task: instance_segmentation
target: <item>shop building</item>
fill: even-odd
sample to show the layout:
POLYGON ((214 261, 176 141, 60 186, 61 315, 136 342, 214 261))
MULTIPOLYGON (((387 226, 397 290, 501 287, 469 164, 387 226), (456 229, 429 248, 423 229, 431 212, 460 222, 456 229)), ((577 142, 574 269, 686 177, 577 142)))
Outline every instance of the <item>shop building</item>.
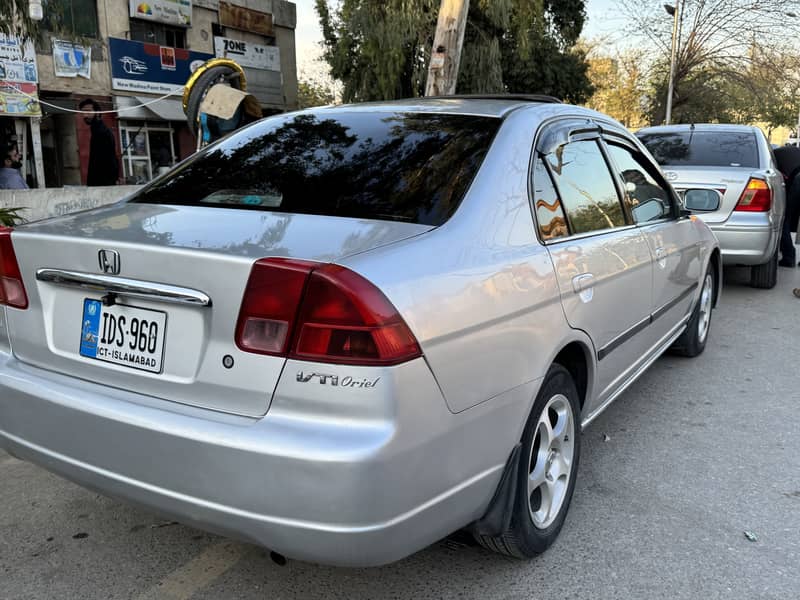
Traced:
POLYGON ((144 183, 195 151, 196 143, 187 126, 181 103, 182 86, 196 67, 211 58, 228 56, 245 68, 249 92, 256 95, 266 115, 297 108, 295 39, 296 11, 294 3, 278 0, 51 0, 45 4, 45 16, 35 40, 35 54, 24 46, 13 47, 14 39, 0 39, 0 65, 5 55, 12 56, 14 68, 0 69, 0 138, 10 134, 26 152, 25 175, 35 187, 57 187, 86 184, 91 131, 83 116, 74 112, 82 100, 90 97, 100 105, 105 123, 114 134, 119 156, 121 183, 144 183))
POLYGON ((21 174, 30 187, 34 187, 38 180, 43 179, 43 166, 41 158, 41 148, 33 148, 33 140, 39 143, 41 138, 39 129, 41 113, 37 100, 38 88, 38 75, 34 45, 31 41, 23 43, 19 38, 0 34, 0 152, 15 144, 24 159, 21 174))

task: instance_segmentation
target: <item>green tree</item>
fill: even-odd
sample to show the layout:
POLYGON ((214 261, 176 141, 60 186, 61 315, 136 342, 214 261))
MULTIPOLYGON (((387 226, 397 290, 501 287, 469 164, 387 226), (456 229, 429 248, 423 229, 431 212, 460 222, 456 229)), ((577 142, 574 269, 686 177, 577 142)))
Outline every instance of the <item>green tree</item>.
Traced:
POLYGON ((333 104, 335 99, 333 92, 319 82, 308 80, 300 80, 298 84, 298 107, 300 109, 333 104))
MULTIPOLYGON (((545 93, 576 101, 584 100, 590 91, 585 55, 573 48, 585 20, 584 0, 471 0, 458 82, 458 93, 488 93, 492 92, 545 93)), ((333 76, 344 83, 343 98, 346 102, 421 96, 423 92, 440 0, 390 0, 380 3, 363 0, 342 0, 336 10, 331 10, 326 0, 316 0, 326 49, 325 56, 333 76)))
POLYGON ((617 53, 613 57, 590 48, 589 65, 589 75, 594 91, 586 103, 588 107, 610 115, 627 127, 632 128, 640 127, 646 123, 643 107, 646 89, 645 73, 643 67, 643 57, 641 51, 632 49, 617 53))
MULTIPOLYGON (((753 46, 757 46, 776 52, 784 39, 796 39, 800 32, 800 19, 796 18, 797 0, 683 0, 679 24, 673 99, 673 122, 724 121, 745 122, 750 118, 758 118, 762 108, 752 104, 753 96, 747 90, 753 86, 744 78, 754 64, 753 46)), ((661 2, 643 2, 639 0, 615 0, 621 13, 628 21, 625 34, 642 48, 647 48, 654 57, 650 67, 647 113, 651 123, 658 124, 664 121, 671 49, 673 20, 665 13, 661 2)), ((780 80, 798 72, 797 62, 786 70, 774 70, 771 76, 772 85, 780 87, 780 80)))
POLYGON ((29 18, 28 0, 0 0, 0 33, 12 36, 18 36, 24 39, 27 39, 33 36, 37 30, 37 23, 29 18))
MULTIPOLYGON (((746 55, 732 64, 714 63, 695 67, 686 73, 682 73, 680 84, 673 98, 673 118, 676 123, 702 122, 759 123, 764 124, 769 136, 773 128, 796 124, 800 89, 800 56, 794 48, 783 48, 752 43, 746 55)), ((646 106, 647 118, 651 123, 660 123, 664 119, 669 69, 668 61, 662 59, 651 67, 646 106)))
POLYGON ((761 44, 753 43, 751 48, 748 67, 745 72, 734 74, 744 91, 743 102, 750 107, 756 107, 756 119, 766 125, 768 137, 775 127, 794 127, 797 122, 798 111, 800 107, 800 53, 798 49, 789 45, 777 48, 761 44))
MULTIPOLYGON (((745 91, 739 82, 726 71, 711 67, 706 68, 696 68, 682 77, 680 87, 676 87, 673 99, 672 118, 673 123, 696 123, 711 122, 748 123, 756 118, 755 106, 749 105, 745 100, 745 91)), ((646 98, 646 119, 653 124, 663 123, 665 118, 669 71, 669 64, 663 61, 656 64, 651 71, 646 98)))

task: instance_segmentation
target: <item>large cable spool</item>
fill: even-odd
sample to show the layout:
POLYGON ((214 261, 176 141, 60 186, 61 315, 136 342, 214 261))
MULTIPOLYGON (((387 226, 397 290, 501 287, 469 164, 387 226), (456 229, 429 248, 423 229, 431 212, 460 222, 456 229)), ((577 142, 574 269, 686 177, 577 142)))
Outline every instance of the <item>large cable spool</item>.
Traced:
POLYGON ((251 120, 261 117, 260 106, 256 98, 246 92, 247 88, 245 73, 241 66, 231 59, 216 58, 208 61, 195 70, 185 86, 182 101, 183 110, 186 115, 190 130, 198 139, 199 147, 251 120), (208 139, 210 130, 200 124, 202 119, 204 124, 211 123, 214 132, 212 139, 208 139))

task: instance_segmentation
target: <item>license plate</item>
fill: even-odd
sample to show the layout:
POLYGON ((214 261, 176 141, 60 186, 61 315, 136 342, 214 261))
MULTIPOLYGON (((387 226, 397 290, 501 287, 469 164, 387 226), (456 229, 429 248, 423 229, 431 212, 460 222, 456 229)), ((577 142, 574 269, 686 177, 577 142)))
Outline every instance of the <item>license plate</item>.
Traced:
POLYGON ((165 312, 117 304, 108 307, 98 300, 87 298, 84 301, 81 334, 80 355, 86 357, 135 369, 156 373, 161 373, 163 366, 164 345, 167 316, 165 312))

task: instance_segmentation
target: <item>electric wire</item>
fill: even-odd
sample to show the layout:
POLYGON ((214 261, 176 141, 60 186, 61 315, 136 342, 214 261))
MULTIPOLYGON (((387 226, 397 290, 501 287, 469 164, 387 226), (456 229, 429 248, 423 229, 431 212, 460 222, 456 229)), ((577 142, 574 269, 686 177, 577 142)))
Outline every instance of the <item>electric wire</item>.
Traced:
POLYGON ((79 114, 111 114, 134 110, 145 107, 173 96, 179 95, 183 95, 183 89, 176 90, 154 99, 134 106, 123 107, 113 110, 103 110, 99 111, 89 110, 77 110, 64 107, 49 103, 23 91, 13 85, 9 85, 10 88, 36 102, 39 104, 60 110, 65 112, 79 114))

